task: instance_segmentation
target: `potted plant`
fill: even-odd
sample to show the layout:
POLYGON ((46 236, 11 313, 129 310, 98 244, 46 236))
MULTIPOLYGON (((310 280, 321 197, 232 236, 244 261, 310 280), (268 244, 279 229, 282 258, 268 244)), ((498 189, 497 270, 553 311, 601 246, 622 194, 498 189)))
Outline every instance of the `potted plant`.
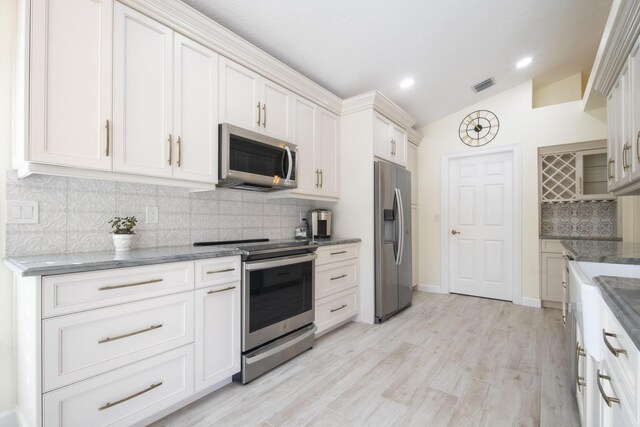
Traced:
POLYGON ((114 246, 116 251, 127 251, 132 248, 135 236, 134 228, 137 223, 137 220, 135 216, 129 217, 114 217, 109 223, 113 229, 113 235, 114 246))

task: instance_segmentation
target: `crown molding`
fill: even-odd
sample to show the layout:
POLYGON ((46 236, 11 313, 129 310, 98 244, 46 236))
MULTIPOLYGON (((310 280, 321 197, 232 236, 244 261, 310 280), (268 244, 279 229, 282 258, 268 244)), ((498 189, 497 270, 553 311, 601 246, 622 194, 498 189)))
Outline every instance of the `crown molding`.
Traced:
POLYGON ((263 51, 216 22, 182 2, 178 0, 118 0, 123 3, 164 24, 181 34, 248 68, 336 114, 341 113, 342 99, 290 67, 263 51))
POLYGON ((611 10, 592 70, 593 81, 588 86, 606 97, 615 83, 640 33, 640 3, 636 0, 615 0, 611 10))
POLYGON ((346 99, 342 103, 342 114, 348 114, 369 109, 373 109, 404 128, 411 129, 415 123, 415 119, 383 94, 376 90, 359 95, 346 99))
POLYGON ((409 142, 417 146, 420 146, 421 142, 422 142, 423 136, 420 132, 412 128, 407 128, 408 134, 408 138, 409 142))

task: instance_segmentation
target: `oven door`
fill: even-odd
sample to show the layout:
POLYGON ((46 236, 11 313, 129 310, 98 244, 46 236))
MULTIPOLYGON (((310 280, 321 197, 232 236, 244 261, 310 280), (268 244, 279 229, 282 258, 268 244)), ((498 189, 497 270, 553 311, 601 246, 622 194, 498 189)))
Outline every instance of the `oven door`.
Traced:
POLYGON ((314 322, 314 299, 315 295, 314 282, 315 260, 318 256, 313 253, 254 261, 243 262, 243 332, 242 352, 248 351, 314 322))

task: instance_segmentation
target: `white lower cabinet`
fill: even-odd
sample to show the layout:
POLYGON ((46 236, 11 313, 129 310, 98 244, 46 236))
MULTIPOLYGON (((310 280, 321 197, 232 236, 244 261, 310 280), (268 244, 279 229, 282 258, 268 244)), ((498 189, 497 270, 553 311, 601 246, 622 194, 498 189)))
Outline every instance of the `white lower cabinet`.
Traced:
POLYGON ((194 391, 193 358, 193 345, 188 345, 113 371, 46 394, 43 398, 44 425, 49 426, 81 427, 92 426, 126 426, 142 420, 192 395, 194 391))
POLYGON ((160 416, 159 412, 176 410, 200 396, 225 385, 240 368, 240 256, 40 277, 16 277, 16 307, 20 314, 16 336, 17 389, 19 390, 16 409, 23 424, 34 427, 128 425, 147 422, 160 416))
POLYGON ((195 315, 196 323, 195 384, 195 391, 198 392, 227 378, 240 371, 240 347, 241 291, 240 282, 234 282, 224 285, 195 290, 195 297, 196 304, 195 315))
POLYGON ((358 300, 359 272, 358 244, 346 244, 321 247, 317 250, 318 257, 316 261, 315 286, 315 323, 317 328, 316 335, 317 337, 352 319, 358 314, 358 300))

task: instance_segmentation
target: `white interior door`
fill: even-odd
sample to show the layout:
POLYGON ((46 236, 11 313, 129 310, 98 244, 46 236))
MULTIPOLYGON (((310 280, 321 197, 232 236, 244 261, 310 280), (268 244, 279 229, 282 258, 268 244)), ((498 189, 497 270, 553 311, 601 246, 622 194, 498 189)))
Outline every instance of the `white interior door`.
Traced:
POLYGON ((512 301, 513 289, 513 192, 512 175, 513 163, 512 152, 474 156, 451 160, 449 171, 449 262, 450 292, 512 301))

